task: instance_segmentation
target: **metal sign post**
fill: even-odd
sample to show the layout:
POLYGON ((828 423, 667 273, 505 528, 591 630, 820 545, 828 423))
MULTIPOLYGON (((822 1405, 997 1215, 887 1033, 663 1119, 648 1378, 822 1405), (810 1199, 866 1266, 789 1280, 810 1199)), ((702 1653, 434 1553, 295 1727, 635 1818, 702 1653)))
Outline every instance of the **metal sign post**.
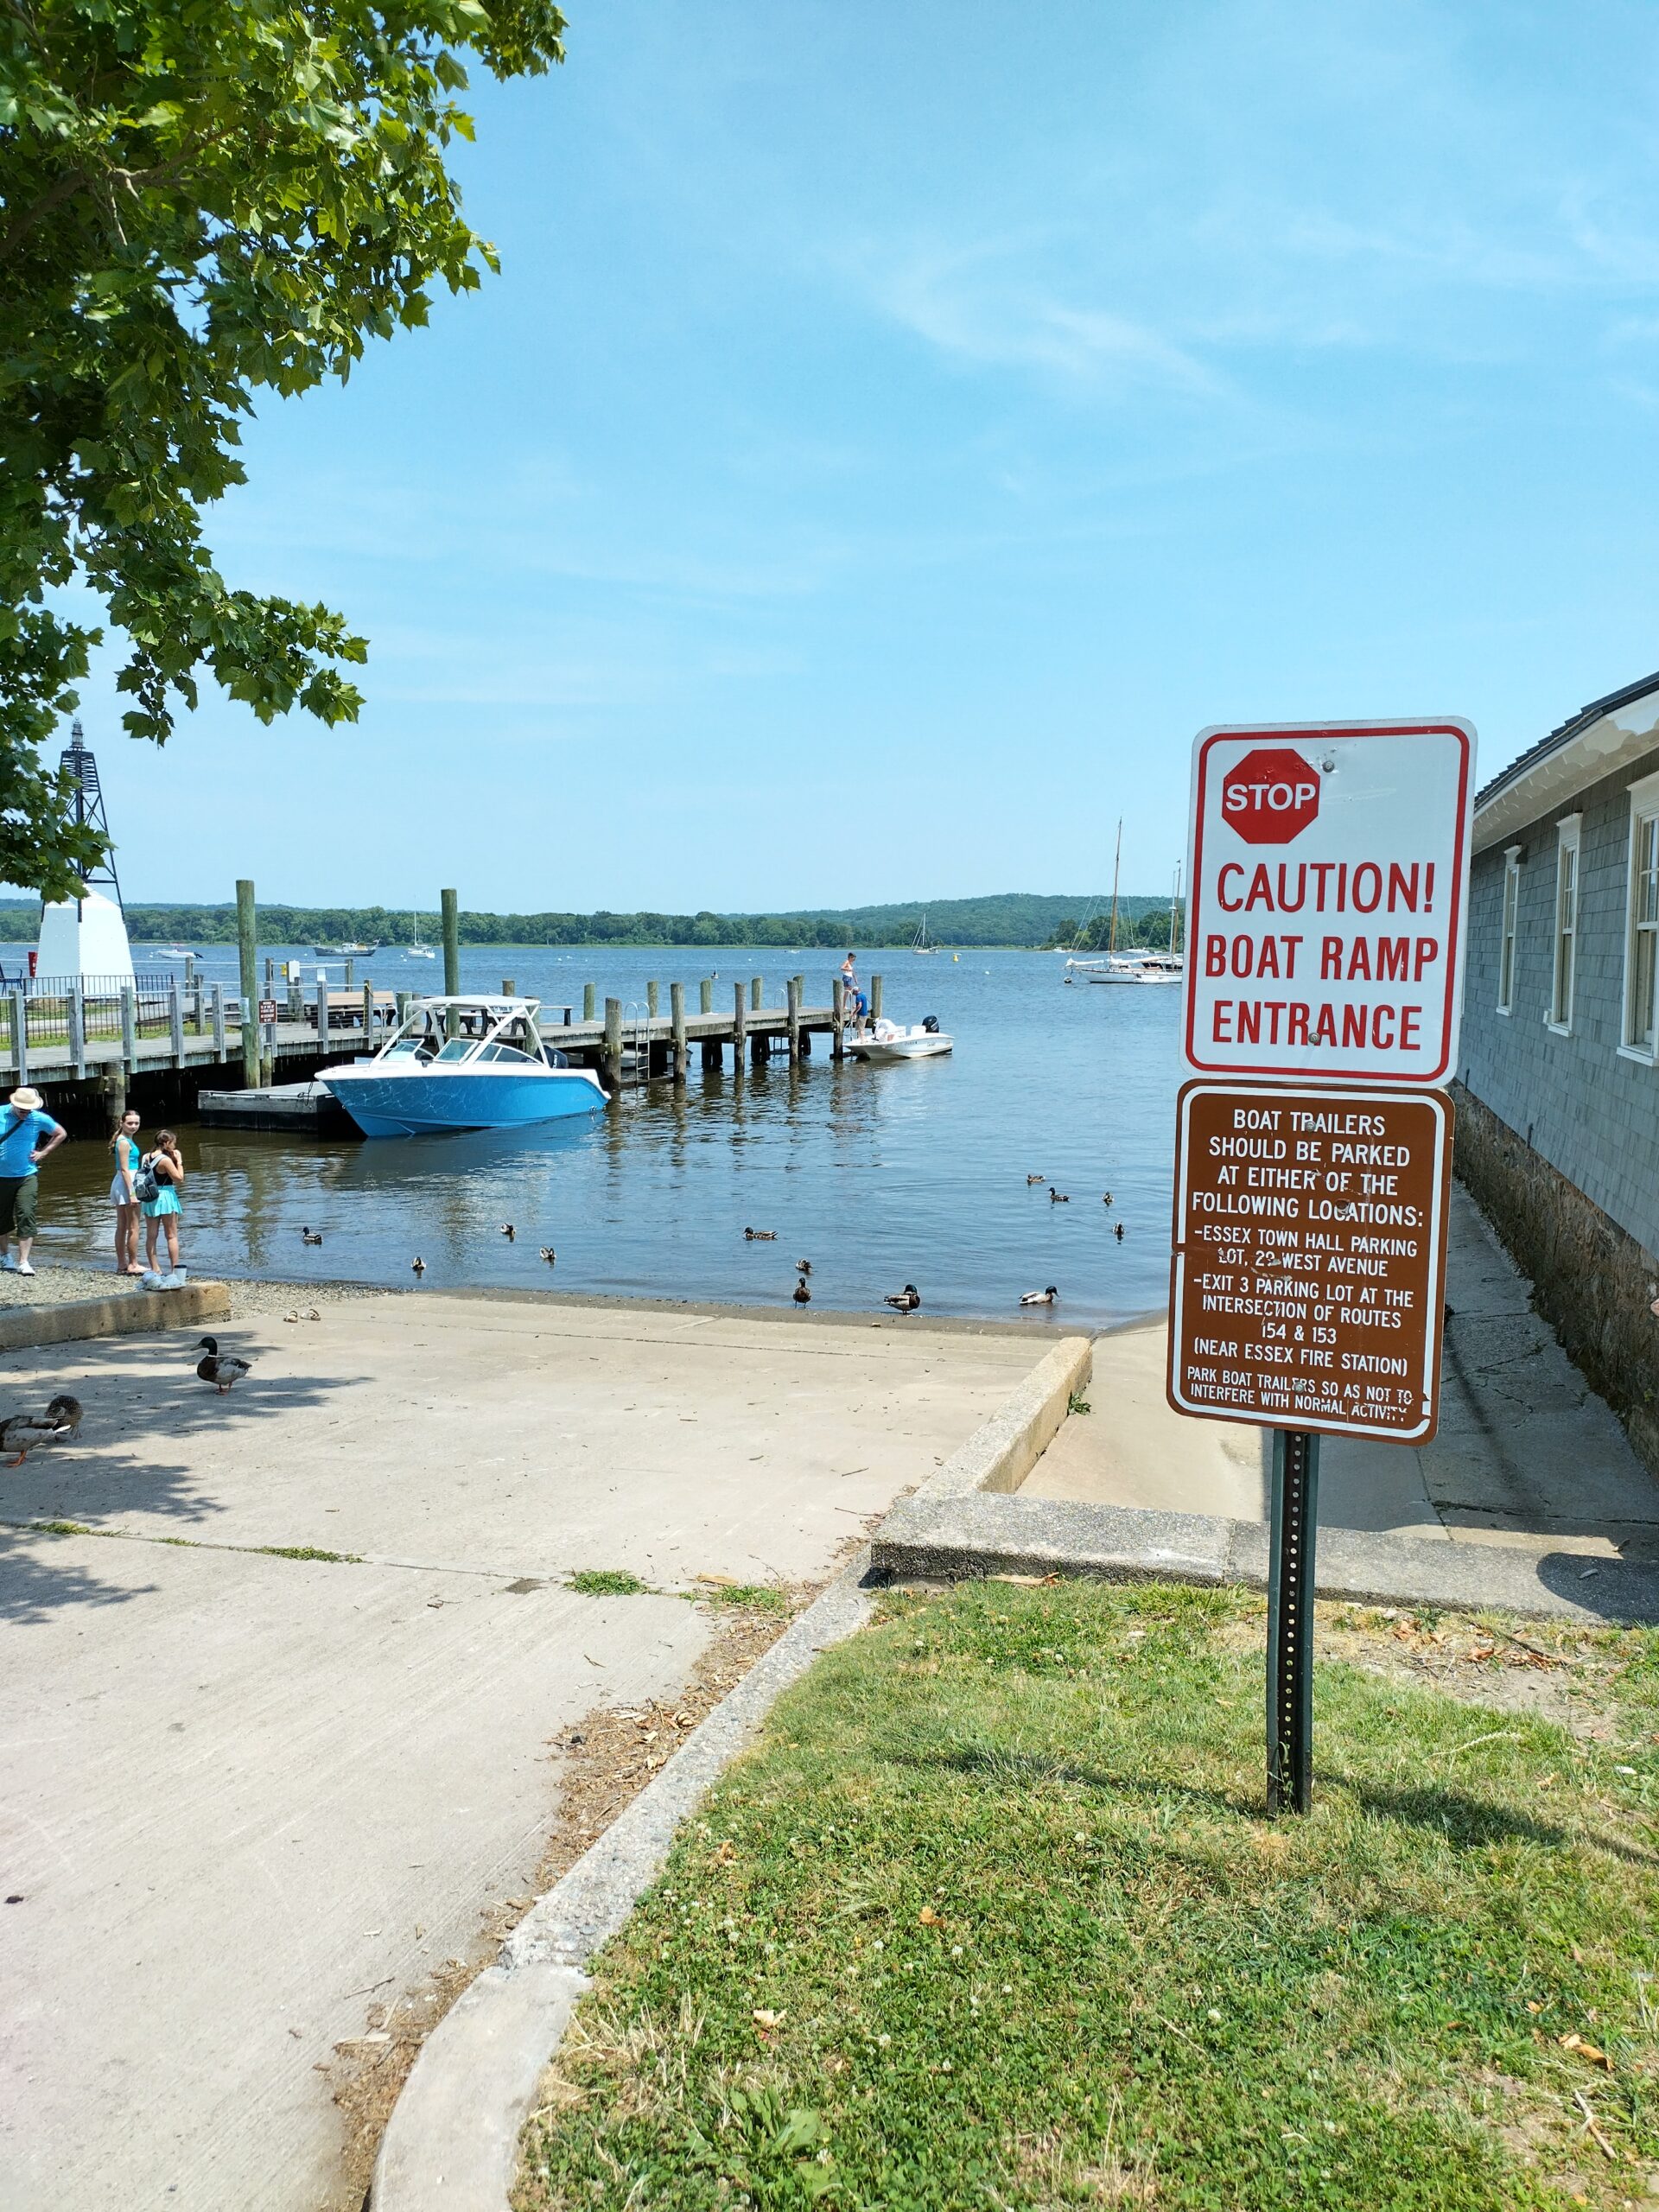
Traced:
POLYGON ((1303 1815, 1310 1809, 1312 1789, 1313 1664, 1319 1438, 1316 1431, 1275 1429, 1273 1435, 1267 1688, 1268 1811, 1271 1817, 1288 1809, 1303 1815))

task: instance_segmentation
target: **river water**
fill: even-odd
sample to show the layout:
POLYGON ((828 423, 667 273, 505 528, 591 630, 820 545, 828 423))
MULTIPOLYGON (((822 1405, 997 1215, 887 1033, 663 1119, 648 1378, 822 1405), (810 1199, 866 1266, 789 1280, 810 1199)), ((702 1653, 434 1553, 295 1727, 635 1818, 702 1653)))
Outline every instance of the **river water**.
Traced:
MULTIPOLYGON (((1062 957, 1005 950, 923 957, 890 950, 860 965, 883 973, 886 1013, 905 1022, 934 1013, 957 1041, 951 1056, 886 1068, 830 1061, 827 1037, 797 1070, 779 1057, 763 1071, 702 1073, 695 1047, 689 1082, 629 1087, 603 1116, 573 1128, 358 1142, 180 1128, 188 1174, 183 1257, 194 1272, 416 1285, 412 1258, 427 1262, 420 1287, 493 1286, 787 1304, 798 1256, 811 1257, 814 1303, 862 1310, 912 1281, 929 1313, 984 1317, 1012 1313, 1025 1290, 1058 1287, 1052 1323, 1103 1325, 1164 1304, 1166 1294, 1179 990, 1065 984, 1062 957), (745 1225, 777 1231, 776 1243, 746 1242, 745 1225), (302 1244, 303 1225, 323 1233, 321 1247, 302 1244), (1047 1182, 1071 1201, 1051 1204, 1047 1182)), ((693 1009, 700 977, 717 973, 715 1005, 728 1004, 733 981, 762 973, 767 1004, 781 1003, 787 974, 804 973, 808 1003, 827 1003, 838 957, 820 950, 464 948, 462 989, 517 988, 581 1016, 582 984, 643 1004, 646 979, 683 982, 693 1009)), ((42 1173, 41 1258, 96 1262, 108 1252, 110 1160, 101 1143, 70 1141, 42 1173)), ((391 951, 358 963, 357 983, 416 990, 441 988, 442 967, 391 951)), ((208 947, 200 957, 205 978, 234 986, 235 948, 208 947)), ((283 959, 304 949, 261 947, 283 959)))

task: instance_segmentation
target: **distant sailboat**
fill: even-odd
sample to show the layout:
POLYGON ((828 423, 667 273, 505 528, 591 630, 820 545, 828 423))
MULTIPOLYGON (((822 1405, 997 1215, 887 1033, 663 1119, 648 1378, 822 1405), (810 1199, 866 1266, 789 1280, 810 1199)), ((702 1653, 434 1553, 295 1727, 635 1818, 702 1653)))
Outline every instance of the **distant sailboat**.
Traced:
POLYGON ((910 949, 914 955, 935 955, 938 949, 937 945, 928 941, 925 909, 918 931, 910 949))
POLYGON ((414 933, 410 944, 404 949, 405 957, 431 960, 435 958, 435 950, 422 942, 418 926, 418 918, 411 914, 411 925, 414 933))

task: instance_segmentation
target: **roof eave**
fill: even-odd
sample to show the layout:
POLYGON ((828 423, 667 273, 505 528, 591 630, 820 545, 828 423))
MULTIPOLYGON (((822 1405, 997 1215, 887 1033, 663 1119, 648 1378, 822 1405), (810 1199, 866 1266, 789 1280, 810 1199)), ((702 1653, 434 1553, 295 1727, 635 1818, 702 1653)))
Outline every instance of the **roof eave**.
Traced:
POLYGON ((1590 785, 1659 746, 1659 673, 1594 702, 1495 778, 1475 798, 1473 849, 1486 850, 1560 807, 1590 785))

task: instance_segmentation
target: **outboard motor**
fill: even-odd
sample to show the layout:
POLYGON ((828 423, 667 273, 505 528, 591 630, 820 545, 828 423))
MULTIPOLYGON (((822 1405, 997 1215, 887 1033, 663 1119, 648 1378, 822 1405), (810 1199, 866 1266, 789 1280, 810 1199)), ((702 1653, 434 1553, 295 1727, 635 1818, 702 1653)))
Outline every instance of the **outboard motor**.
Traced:
POLYGON ((930 1014, 924 1017, 921 1027, 925 1033, 937 1034, 939 1031, 939 1023, 937 1015, 930 1014))

